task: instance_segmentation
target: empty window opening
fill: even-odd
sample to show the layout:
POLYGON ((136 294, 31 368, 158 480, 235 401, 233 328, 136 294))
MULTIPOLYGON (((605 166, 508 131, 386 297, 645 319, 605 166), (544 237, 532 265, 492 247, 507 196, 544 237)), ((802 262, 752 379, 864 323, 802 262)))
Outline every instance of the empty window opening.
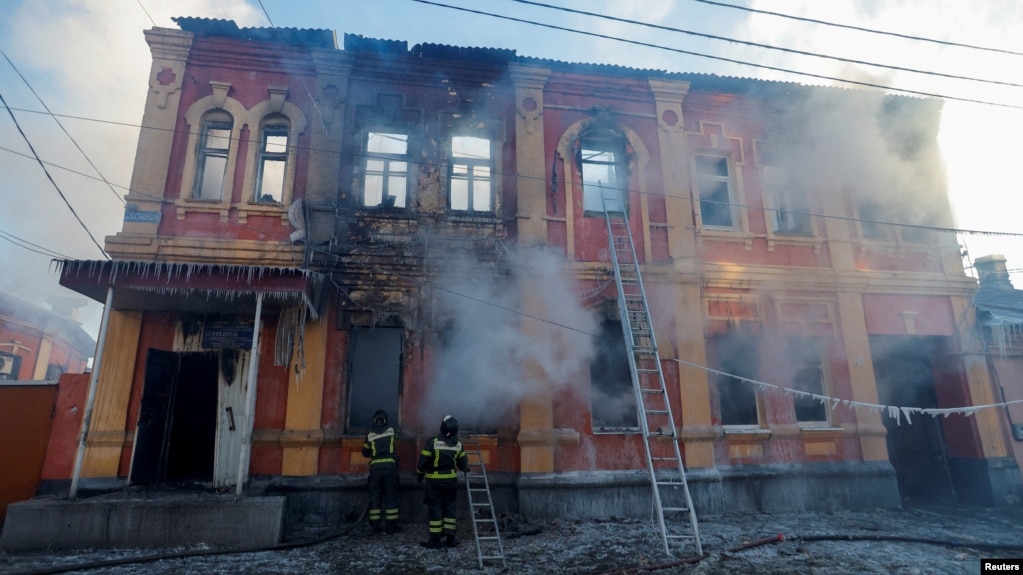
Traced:
MULTIPOLYGON (((821 339, 808 337, 792 337, 787 340, 788 364, 793 371, 791 378, 791 388, 802 392, 825 396, 825 387, 826 369, 824 346, 821 339)), ((796 419, 800 423, 828 423, 828 409, 820 400, 797 394, 793 399, 796 419)))
POLYGON ((281 203, 284 195, 285 172, 288 149, 288 129, 284 126, 268 126, 262 131, 261 145, 259 154, 255 201, 260 202, 281 203))
POLYGON ((722 156, 713 156, 697 155, 695 159, 696 175, 696 185, 699 196, 701 223, 705 227, 734 228, 736 224, 733 209, 733 196, 731 176, 728 159, 722 156))
POLYGON ((787 171, 782 168, 770 166, 765 166, 762 172, 766 191, 773 200, 774 206, 771 216, 772 229, 776 234, 785 235, 806 236, 813 234, 806 191, 798 184, 792 181, 787 171))
MULTIPOLYGON (((232 128, 230 123, 218 120, 204 123, 198 151, 198 166, 195 186, 193 192, 193 199, 209 201, 221 201, 224 197, 224 187, 228 157, 230 149, 232 128)), ((216 114, 213 116, 218 118, 223 114, 216 114)))
POLYGON ((491 140, 474 137, 458 136, 452 138, 451 147, 449 194, 450 209, 456 211, 485 212, 493 211, 491 172, 491 140))
POLYGON ((594 430, 633 429, 638 427, 636 399, 622 326, 619 321, 605 320, 602 324, 596 343, 596 353, 590 364, 591 398, 592 423, 594 430))
POLYGON ((19 374, 21 362, 21 357, 14 354, 0 353, 0 379, 7 380, 17 380, 19 374))
POLYGON ((715 336, 711 341, 718 371, 729 375, 717 374, 717 386, 721 417, 721 424, 727 426, 759 426, 759 420, 755 385, 746 380, 758 380, 759 372, 759 361, 758 350, 752 337, 734 332, 730 332, 726 334, 715 336))
POLYGON ((397 428, 399 421, 399 400, 401 384, 401 371, 404 328, 354 327, 351 332, 349 359, 349 371, 348 432, 363 432, 370 429, 374 412, 380 408, 388 412, 390 423, 397 428))
POLYGON ((404 208, 406 204, 408 173, 409 166, 408 157, 408 136, 404 134, 372 132, 367 135, 364 171, 363 207, 393 207, 404 208))
POLYGON ((582 181, 584 214, 589 215, 603 214, 606 206, 607 212, 618 213, 626 213, 628 201, 628 161, 623 137, 610 130, 594 130, 583 135, 579 143, 580 147, 577 158, 582 181))

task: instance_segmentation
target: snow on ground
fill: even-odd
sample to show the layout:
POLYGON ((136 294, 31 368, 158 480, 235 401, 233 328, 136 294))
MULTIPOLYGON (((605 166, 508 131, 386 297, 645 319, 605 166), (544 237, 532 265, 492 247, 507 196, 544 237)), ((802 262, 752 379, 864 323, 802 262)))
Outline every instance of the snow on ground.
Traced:
MULTIPOLYGON (((672 557, 665 555, 653 522, 615 518, 590 521, 520 521, 516 518, 502 518, 502 534, 506 564, 504 568, 490 564, 483 572, 529 575, 638 573, 719 575, 741 573, 805 575, 847 573, 912 575, 980 573, 981 558, 1023 557, 1023 506, 1008 507, 877 510, 859 512, 803 513, 745 513, 701 518, 699 525, 706 557, 692 564, 667 566, 693 554, 693 548, 682 550, 672 557), (740 551, 740 545, 763 543, 740 551)), ((292 548, 265 551, 227 554, 208 549, 124 550, 85 550, 38 553, 0 553, 0 575, 58 573, 128 575, 235 575, 352 574, 363 575, 478 574, 477 554, 468 521, 459 522, 461 545, 453 549, 429 550, 417 544, 426 538, 426 525, 406 524, 403 533, 373 536, 365 524, 356 525, 340 538, 310 528, 288 535, 292 548), (219 554, 171 558, 102 567, 99 563, 143 556, 197 553, 219 554)))

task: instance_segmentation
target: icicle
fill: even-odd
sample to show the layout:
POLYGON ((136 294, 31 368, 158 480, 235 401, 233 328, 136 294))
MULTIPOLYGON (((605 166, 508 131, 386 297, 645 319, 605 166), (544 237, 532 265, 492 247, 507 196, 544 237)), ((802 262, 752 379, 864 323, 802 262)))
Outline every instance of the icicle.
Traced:
POLYGON ((837 407, 841 401, 840 399, 836 398, 832 398, 832 401, 830 409, 832 411, 834 411, 837 407))
POLYGON ((910 416, 910 412, 914 411, 914 408, 907 407, 903 407, 902 406, 901 411, 906 420, 907 424, 911 425, 912 423, 910 416))
POLYGON ((886 406, 887 412, 889 417, 895 420, 896 425, 901 425, 900 420, 900 415, 901 413, 897 406, 886 406))

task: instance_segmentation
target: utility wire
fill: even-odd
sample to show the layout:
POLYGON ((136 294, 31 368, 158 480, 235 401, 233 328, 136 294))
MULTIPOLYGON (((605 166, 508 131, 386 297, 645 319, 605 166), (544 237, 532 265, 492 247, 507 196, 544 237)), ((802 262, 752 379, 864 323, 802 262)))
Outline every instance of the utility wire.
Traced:
MULTIPOLYGON (((907 228, 944 233, 959 233, 971 235, 980 235, 1006 237, 1023 237, 1023 232, 1008 232, 963 228, 957 228, 868 219, 854 217, 795 210, 783 210, 779 208, 710 200, 695 199, 690 197, 639 191, 635 189, 610 186, 604 186, 609 190, 659 197, 678 199, 685 201, 698 201, 702 203, 717 204, 771 213, 784 211, 788 213, 819 218, 907 228)), ((144 126, 77 116, 66 116, 77 119, 146 129, 150 129, 191 135, 197 133, 166 128, 152 128, 144 126)), ((356 158, 374 157, 370 154, 354 152, 344 152, 308 146, 300 146, 296 144, 295 149, 318 152, 336 153, 343 157, 356 158)), ((514 172, 493 171, 494 176, 508 176, 524 180, 539 180, 547 182, 547 177, 521 175, 514 172)), ((134 194, 138 194, 170 204, 171 200, 122 186, 116 186, 128 190, 134 194)), ((0 150, 31 159, 36 158, 1 146, 0 150)), ((54 164, 46 163, 55 167, 93 179, 94 177, 54 164)), ((8 109, 27 113, 46 114, 41 111, 8 107, 8 109)), ((407 162, 414 165, 420 165, 424 163, 411 158, 407 162)), ((233 142, 241 140, 232 138, 233 142)))
POLYGON ((7 110, 19 133, 30 149, 35 159, 65 204, 84 230, 106 259, 110 260, 109 256, 98 242, 74 209, 60 188, 52 177, 19 124, 12 110, 10 109, 1 93, 0 94, 0 102, 7 110))
POLYGON ((1013 109, 1023 109, 1023 106, 983 101, 969 98, 950 96, 935 93, 899 88, 872 83, 798 71, 791 69, 761 64, 675 48, 593 32, 574 29, 566 27, 466 8, 425 0, 410 0, 413 2, 511 21, 562 31, 600 38, 683 54, 763 69, 849 84, 914 95, 980 104, 984 104, 1013 109))
POLYGON ((691 0, 701 3, 779 17, 805 22, 859 31, 873 34, 890 36, 917 41, 925 42, 948 46, 1009 54, 1023 57, 1023 52, 1019 52, 1010 50, 935 39, 887 31, 883 31, 869 28, 810 18, 796 16, 788 14, 752 8, 709 0, 691 0))
POLYGON ((143 11, 149 19, 153 26, 156 27, 157 25, 155 21, 150 14, 143 4, 141 0, 137 0, 137 2, 139 6, 143 11))
POLYGON ((509 0, 514 2, 613 21, 716 40, 817 58, 918 74, 961 80, 1023 88, 1023 84, 964 76, 885 64, 799 50, 703 33, 618 17, 526 0, 509 0))
POLYGON ((53 114, 47 105, 2 49, 0 49, 0 53, 19 77, 25 84, 43 107, 74 145, 89 164, 106 184, 121 204, 125 205, 125 200, 118 195, 116 191, 99 169, 93 162, 70 133, 66 129, 57 116, 53 114))
POLYGON ((0 229, 0 239, 4 239, 13 244, 24 249, 49 257, 55 257, 69 259, 73 259, 68 256, 44 247, 4 231, 0 229), (32 246, 39 249, 33 249, 26 246, 32 246))

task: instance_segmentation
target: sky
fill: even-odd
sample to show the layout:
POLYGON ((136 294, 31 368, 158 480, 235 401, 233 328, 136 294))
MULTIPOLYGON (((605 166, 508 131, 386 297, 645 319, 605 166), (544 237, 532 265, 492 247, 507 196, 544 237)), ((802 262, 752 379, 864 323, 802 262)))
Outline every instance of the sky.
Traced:
MULTIPOLYGON (((645 0, 639 3, 610 0, 545 0, 548 4, 735 40, 731 42, 540 7, 514 0, 438 0, 433 4, 412 0, 93 0, 0 0, 0 95, 10 109, 0 109, 0 249, 0 290, 46 307, 47 296, 79 297, 59 285, 52 258, 104 259, 99 247, 120 229, 146 94, 151 57, 142 32, 154 26, 177 28, 170 17, 185 16, 232 19, 241 26, 333 29, 341 43, 346 32, 375 38, 516 50, 522 56, 835 86, 831 80, 764 68, 771 67, 945 97, 939 139, 957 229, 1022 235, 959 234, 968 263, 989 253, 1006 255, 1016 289, 1023 285, 1023 100, 1023 81, 1023 56, 947 44, 956 43, 1023 53, 1023 2, 1003 0, 726 0, 758 12, 714 5, 696 0, 645 0), (858 31, 769 15, 765 11, 937 40, 945 44, 858 31), (535 22, 521 22, 457 10, 454 6, 535 22), (812 52, 860 62, 818 58, 794 52, 812 52), (788 52, 750 46, 746 42, 785 48, 788 52), (541 26, 537 23, 590 32, 583 34, 541 26), (33 150, 43 160, 46 171, 33 159, 33 150)), ((90 301, 79 313, 84 329, 96 337, 103 304, 90 301)))

